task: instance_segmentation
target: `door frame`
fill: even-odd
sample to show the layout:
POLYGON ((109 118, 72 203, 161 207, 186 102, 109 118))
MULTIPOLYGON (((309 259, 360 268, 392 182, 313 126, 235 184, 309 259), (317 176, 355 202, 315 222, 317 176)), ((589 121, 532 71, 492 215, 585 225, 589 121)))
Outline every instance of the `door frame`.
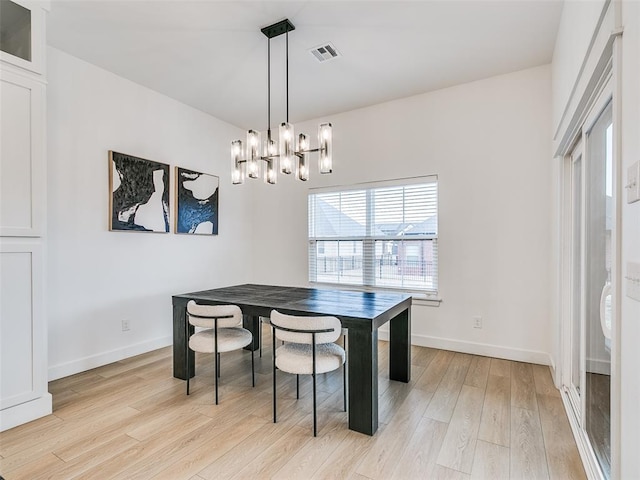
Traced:
MULTIPOLYGON (((560 260, 559 264, 560 294, 559 302, 560 326, 560 361, 556 378, 588 477, 592 479, 604 479, 594 452, 585 429, 585 395, 580 395, 578 412, 575 394, 570 393, 571 377, 571 315, 572 235, 572 192, 571 188, 572 174, 571 165, 577 148, 581 149, 583 165, 581 182, 583 186, 581 201, 584 207, 584 183, 589 166, 586 157, 588 150, 587 137, 595 123, 607 107, 611 104, 613 128, 613 197, 611 282, 612 296, 611 381, 611 478, 616 478, 619 467, 619 421, 620 375, 618 346, 619 342, 620 280, 621 276, 620 257, 620 193, 621 189, 620 126, 619 107, 616 100, 618 88, 616 77, 610 67, 600 81, 600 87, 594 94, 583 119, 569 148, 562 152, 560 170, 560 260)), ((585 323, 584 312, 581 312, 581 359, 585 358, 585 323)), ((586 376, 585 365, 581 361, 581 386, 585 386, 586 376)), ((582 296, 585 295, 584 268, 581 272, 582 296)), ((582 265, 584 265, 585 248, 582 243, 580 256, 582 265)), ((581 229, 584 238, 584 218, 586 211, 581 212, 582 222, 581 229)), ((584 301, 580 301, 583 310, 584 301)))
POLYGON ((579 426, 585 425, 585 399, 583 394, 586 376, 583 360, 585 356, 585 321, 584 300, 585 292, 584 288, 585 280, 584 270, 585 256, 585 248, 584 241, 580 243, 579 261, 580 265, 580 321, 579 379, 581 391, 577 392, 573 387, 574 303, 572 296, 574 288, 574 252, 573 248, 575 231, 573 222, 575 218, 574 171, 575 165, 579 160, 581 165, 580 184, 580 240, 585 237, 585 134, 581 133, 566 156, 562 166, 563 170, 563 181, 561 186, 563 190, 561 207, 563 219, 562 228, 563 247, 562 262, 562 301, 565 306, 563 310, 561 346, 563 353, 560 371, 560 385, 565 394, 574 414, 579 426))

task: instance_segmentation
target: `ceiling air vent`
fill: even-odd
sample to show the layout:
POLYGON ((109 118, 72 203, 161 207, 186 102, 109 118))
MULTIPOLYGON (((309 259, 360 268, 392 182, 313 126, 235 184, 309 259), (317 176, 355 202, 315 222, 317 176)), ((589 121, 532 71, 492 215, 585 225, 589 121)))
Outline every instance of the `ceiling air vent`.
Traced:
POLYGON ((309 50, 313 55, 319 62, 324 62, 340 56, 339 52, 336 49, 331 43, 326 43, 319 46, 313 48, 309 50))

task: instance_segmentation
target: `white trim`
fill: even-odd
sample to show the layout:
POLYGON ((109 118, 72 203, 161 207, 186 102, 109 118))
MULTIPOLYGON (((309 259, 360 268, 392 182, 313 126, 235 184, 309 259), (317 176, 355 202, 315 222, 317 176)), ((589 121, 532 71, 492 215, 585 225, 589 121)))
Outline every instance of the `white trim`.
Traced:
POLYGON ((588 479, 591 480, 605 480, 602 473, 596 458, 585 432, 580 428, 569 398, 568 397, 568 392, 561 388, 561 396, 563 403, 578 450, 588 479))
POLYGON ((623 181, 622 138, 623 118, 622 114, 623 94, 622 84, 623 76, 622 50, 623 46, 622 23, 622 2, 616 1, 614 7, 615 36, 612 54, 612 121, 614 126, 613 133, 613 186, 614 210, 613 215, 615 222, 612 234, 612 278, 616 279, 612 289, 612 308, 613 328, 611 342, 610 429, 611 478, 619 478, 622 470, 621 445, 621 412, 622 390, 621 354, 620 341, 621 337, 622 277, 622 257, 623 253, 622 242, 622 203, 623 181))
MULTIPOLYGON (((506 347, 498 345, 464 341, 453 339, 411 334, 411 345, 421 346, 477 355, 504 359, 550 366, 555 371, 555 365, 550 354, 546 352, 506 347)), ((389 340, 389 331, 380 329, 378 338, 385 341, 389 340)))
POLYGON ((112 363, 134 356, 172 345, 173 341, 172 336, 166 336, 135 344, 118 349, 100 353, 82 358, 69 362, 49 367, 49 381, 51 381, 95 368, 112 363))
POLYGON ((412 306, 418 306, 439 307, 442 302, 442 298, 429 298, 425 295, 412 295, 412 306))
POLYGON ((48 415, 52 414, 52 395, 48 393, 34 400, 17 405, 4 410, 0 411, 0 432, 4 431, 23 424, 48 415))
POLYGON ((586 373, 592 373, 606 375, 611 375, 611 361, 606 360, 587 358, 586 361, 586 373))
POLYGON ((607 0, 604 5, 599 19, 594 31, 580 70, 577 76, 566 104, 561 118, 558 123, 553 137, 555 155, 562 155, 570 149, 569 143, 575 138, 577 129, 583 124, 583 116, 591 98, 592 93, 599 91, 598 84, 604 73, 610 67, 611 51, 615 37, 621 34, 621 30, 615 28, 614 8, 610 8, 614 2, 607 0))
POLYGON ((401 178, 388 180, 358 183, 343 185, 336 185, 324 187, 317 187, 309 188, 309 194, 328 193, 352 190, 359 190, 372 188, 391 187, 399 186, 416 185, 428 183, 438 183, 438 174, 421 176, 401 178))
POLYGON ((600 118, 602 114, 609 106, 613 107, 612 103, 613 91, 612 72, 608 72, 601 88, 597 93, 598 93, 590 107, 586 117, 582 126, 583 134, 587 136, 590 135, 593 128, 596 123, 600 118))

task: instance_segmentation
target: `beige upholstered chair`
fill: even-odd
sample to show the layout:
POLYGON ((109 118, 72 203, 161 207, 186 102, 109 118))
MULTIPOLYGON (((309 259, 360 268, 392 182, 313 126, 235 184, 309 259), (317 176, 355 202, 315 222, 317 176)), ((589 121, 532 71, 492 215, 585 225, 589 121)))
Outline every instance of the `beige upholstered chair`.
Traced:
MULTIPOLYGON (((274 424, 277 419, 276 374, 277 370, 295 374, 298 387, 298 375, 313 375, 313 434, 317 436, 316 393, 316 374, 329 372, 337 369, 345 364, 345 350, 339 345, 334 342, 341 336, 341 324, 338 318, 329 316, 315 317, 308 317, 285 315, 273 309, 270 317, 273 330, 273 406, 274 424), (280 340, 285 343, 276 349, 276 340, 280 340)), ((299 399, 299 387, 296 395, 299 399)))
MULTIPOLYGON (((187 307, 186 338, 188 338, 187 347, 187 355, 189 349, 197 352, 214 354, 215 377, 215 403, 218 404, 218 386, 220 375, 220 353, 241 349, 252 342, 253 337, 250 331, 242 327, 242 311, 237 305, 199 305, 193 300, 188 302, 187 307), (193 335, 189 335, 189 325, 198 327, 193 335)), ((252 367, 252 386, 255 386, 254 365, 254 356, 253 349, 251 349, 252 367)), ((187 395, 189 395, 189 381, 191 374, 187 363, 187 395)))

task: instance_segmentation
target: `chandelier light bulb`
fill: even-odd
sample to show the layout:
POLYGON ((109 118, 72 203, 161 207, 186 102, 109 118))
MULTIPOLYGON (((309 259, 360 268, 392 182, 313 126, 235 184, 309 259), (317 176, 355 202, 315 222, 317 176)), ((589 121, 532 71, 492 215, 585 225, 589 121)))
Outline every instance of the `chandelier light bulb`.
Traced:
POLYGON ((332 127, 331 123, 319 124, 318 136, 319 146, 319 168, 321 174, 332 173, 332 127))
POLYGON ((245 167, 245 163, 241 161, 242 142, 239 140, 232 141, 231 150, 232 174, 232 184, 240 184, 244 182, 245 167))
POLYGON ((269 156, 275 156, 277 153, 277 144, 274 140, 270 140, 268 143, 268 152, 269 156))
POLYGON ((280 153, 281 169, 282 173, 288 174, 292 173, 292 169, 295 161, 295 157, 293 141, 294 135, 294 128, 292 124, 283 122, 281 123, 279 128, 280 144, 280 153))
POLYGON ((260 175, 260 168, 259 161, 261 157, 259 152, 261 133, 250 129, 247 133, 247 164, 248 176, 251 178, 258 178, 260 175))
POLYGON ((267 184, 275 184, 277 181, 277 168, 275 162, 275 160, 269 160, 268 163, 266 179, 267 184))
POLYGON ((299 136, 299 142, 298 140, 299 150, 301 151, 305 151, 309 149, 308 140, 306 135, 301 133, 299 136))

